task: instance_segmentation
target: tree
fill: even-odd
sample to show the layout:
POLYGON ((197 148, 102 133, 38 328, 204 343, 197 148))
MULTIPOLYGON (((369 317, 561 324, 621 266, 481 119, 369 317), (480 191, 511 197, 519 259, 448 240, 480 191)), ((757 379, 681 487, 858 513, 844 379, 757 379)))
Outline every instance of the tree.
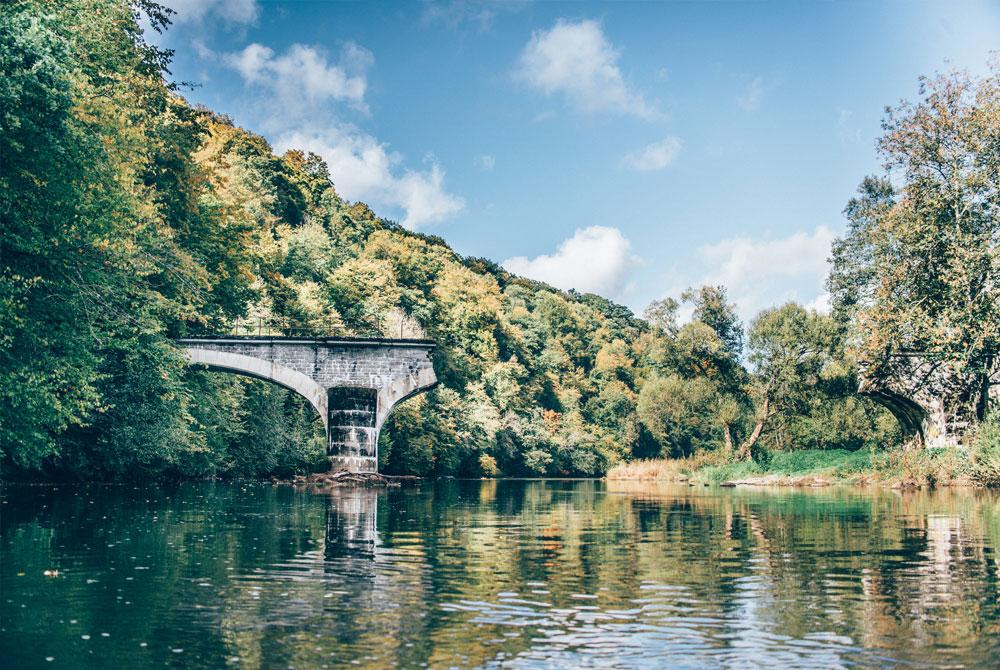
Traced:
POLYGON ((828 283, 838 317, 856 330, 858 355, 874 379, 889 379, 900 373, 898 353, 919 352, 947 363, 964 386, 960 394, 980 418, 986 408, 986 390, 1000 371, 1000 126, 1000 63, 994 60, 990 74, 978 80, 958 71, 920 80, 920 100, 888 109, 878 150, 884 161, 885 176, 866 178, 845 211, 849 222, 848 234, 833 246, 833 268, 828 283))
POLYGON ((746 459, 764 431, 776 416, 802 414, 815 394, 820 393, 825 379, 833 377, 838 371, 835 367, 839 330, 832 318, 809 311, 794 303, 763 311, 752 321, 749 337, 749 361, 752 367, 751 394, 756 403, 754 428, 740 446, 737 457, 746 459))
POLYGON ((96 387, 98 362, 79 322, 85 308, 73 285, 83 271, 89 283, 100 270, 100 264, 85 262, 74 273, 74 256, 95 255, 93 233, 80 215, 86 180, 105 165, 94 142, 88 142, 72 113, 73 82, 65 64, 70 58, 66 44, 60 40, 51 23, 38 18, 22 7, 5 7, 0 14, 0 66, 5 75, 0 91, 0 153, 3 171, 0 183, 0 218, 4 230, 0 238, 0 324, 0 443, 5 457, 25 466, 36 465, 55 451, 53 436, 82 421, 101 403, 96 387))
POLYGON ((668 455, 676 457, 689 455, 701 449, 716 447, 722 442, 722 427, 716 420, 716 406, 720 399, 718 390, 712 382, 702 376, 688 379, 673 374, 666 377, 658 377, 646 382, 640 393, 637 406, 638 417, 647 430, 664 446, 668 455))
POLYGON ((710 326, 699 320, 694 320, 681 327, 672 341, 669 356, 669 361, 672 369, 682 376, 689 378, 703 376, 719 379, 723 377, 737 364, 726 344, 710 326))
POLYGON ((143 43, 137 15, 145 11, 155 29, 165 25, 164 11, 152 3, 99 3, 80 1, 53 5, 23 2, 6 3, 0 13, 0 57, 5 75, 0 91, 0 153, 3 157, 0 203, 3 232, 0 241, 0 440, 3 456, 22 466, 33 467, 60 452, 55 437, 114 415, 125 417, 130 413, 111 400, 132 365, 152 373, 139 397, 163 403, 164 415, 141 448, 188 443, 185 435, 168 434, 185 425, 186 400, 177 391, 180 369, 164 344, 165 325, 204 306, 205 272, 177 243, 173 225, 179 202, 158 196, 156 185, 185 170, 170 161, 179 154, 168 147, 191 128, 171 107, 171 92, 161 76, 170 54, 143 43))
POLYGON ((673 298, 668 297, 660 300, 655 300, 648 305, 643 313, 643 318, 663 333, 669 335, 675 335, 677 331, 677 312, 680 304, 673 298))
POLYGON ((744 338, 743 327, 737 315, 735 305, 728 302, 726 289, 722 286, 703 286, 698 289, 689 289, 682 294, 682 300, 694 306, 693 319, 701 322, 713 329, 733 356, 738 358, 742 352, 744 338))

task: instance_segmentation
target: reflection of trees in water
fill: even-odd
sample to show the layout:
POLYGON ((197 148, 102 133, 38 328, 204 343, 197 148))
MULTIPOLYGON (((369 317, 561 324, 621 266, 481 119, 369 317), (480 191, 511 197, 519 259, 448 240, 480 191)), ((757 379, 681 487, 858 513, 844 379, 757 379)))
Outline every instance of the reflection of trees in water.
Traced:
MULTIPOLYGON (((440 482, 431 495, 397 492, 376 525, 378 495, 371 491, 339 492, 327 500, 326 572, 351 575, 350 597, 336 603, 355 612, 350 624, 338 620, 339 639, 361 641, 400 663, 461 664, 488 662, 497 652, 494 642, 512 629, 479 621, 473 615, 438 611, 442 602, 498 603, 498 594, 505 592, 565 606, 578 594, 600 594, 600 609, 635 608, 634 598, 641 595, 651 610, 641 615, 654 624, 677 616, 679 602, 696 603, 697 617, 718 621, 720 634, 704 642, 725 647, 715 637, 732 637, 765 645, 770 634, 800 638, 818 630, 835 630, 859 644, 897 648, 913 639, 928 647, 952 638, 972 644, 975 622, 996 617, 996 566, 982 549, 984 528, 968 529, 980 517, 972 496, 845 492, 658 490, 602 490, 600 484, 559 482, 440 482), (419 576, 376 569, 408 562, 419 567, 419 576), (651 595, 643 586, 670 585, 674 590, 651 595), (533 583, 549 593, 530 596, 533 583), (991 583, 987 593, 968 593, 991 583), (392 643, 407 638, 412 648, 392 643)), ((530 633, 502 643, 508 654, 532 648, 530 633)))
MULTIPOLYGON (((69 577, 48 591, 43 577, 30 574, 5 583, 5 597, 17 601, 30 591, 44 611, 73 611, 83 627, 112 626, 124 649, 180 643, 189 655, 212 659, 239 655, 242 667, 312 666, 358 659, 362 667, 478 665, 504 654, 538 653, 556 631, 567 638, 627 620, 654 630, 687 628, 703 647, 732 652, 735 639, 752 647, 825 630, 915 660, 937 660, 927 651, 948 643, 975 658, 987 649, 1000 621, 996 548, 1000 539, 1000 510, 996 496, 965 491, 907 494, 850 490, 795 491, 733 490, 591 482, 443 481, 403 490, 340 489, 314 493, 288 487, 207 485, 144 493, 121 488, 66 495, 44 492, 10 498, 2 524, 5 551, 21 564, 102 573, 97 585, 69 577), (535 604, 517 605, 504 592, 535 604), (626 619, 604 620, 613 611, 626 619), (133 603, 119 606, 117 595, 133 603)), ((19 611, 5 610, 7 625, 50 631, 43 642, 58 645, 59 626, 38 626, 19 611)), ((78 636, 56 652, 68 657, 78 636)), ((623 644, 643 645, 641 637, 625 636, 623 644)))
POLYGON ((1000 538, 996 494, 956 491, 903 493, 852 489, 813 491, 779 490, 738 490, 730 492, 609 483, 610 490, 629 495, 635 504, 658 507, 669 532, 671 516, 685 506, 722 527, 699 538, 697 525, 685 524, 685 532, 676 540, 682 548, 676 558, 686 568, 680 573, 662 561, 664 553, 654 550, 639 559, 640 571, 689 585, 704 598, 717 597, 729 613, 753 617, 758 628, 798 637, 824 628, 850 634, 855 644, 901 650, 903 655, 944 645, 967 647, 984 644, 981 626, 986 621, 995 631, 1000 610, 997 598, 998 568, 990 552, 1000 538), (698 557, 684 548, 718 547, 698 557), (749 590, 733 590, 734 578, 749 590), (749 599, 754 603, 752 614, 745 607, 749 599))

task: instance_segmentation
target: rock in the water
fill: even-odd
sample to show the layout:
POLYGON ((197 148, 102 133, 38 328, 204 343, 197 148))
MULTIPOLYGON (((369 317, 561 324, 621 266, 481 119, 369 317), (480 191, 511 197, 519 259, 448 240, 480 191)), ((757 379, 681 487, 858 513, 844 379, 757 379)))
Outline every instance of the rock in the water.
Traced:
POLYGON ((403 484, 416 482, 420 478, 413 476, 389 476, 374 472, 352 472, 345 470, 337 470, 332 472, 314 473, 308 476, 298 475, 291 482, 297 485, 309 485, 319 487, 397 487, 403 484))

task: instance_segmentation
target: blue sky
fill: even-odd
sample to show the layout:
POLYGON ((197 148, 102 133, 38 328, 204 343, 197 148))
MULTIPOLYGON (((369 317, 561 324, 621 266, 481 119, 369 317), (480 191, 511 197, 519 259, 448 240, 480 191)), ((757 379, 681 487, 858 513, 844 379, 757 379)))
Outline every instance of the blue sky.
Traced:
POLYGON ((265 2, 258 0, 170 0, 176 23, 158 42, 176 49, 173 78, 198 84, 186 97, 232 116, 238 124, 264 134, 278 150, 301 147, 326 157, 340 193, 412 228, 442 236, 461 254, 490 257, 516 272, 560 286, 601 293, 640 311, 650 301, 701 283, 724 283, 746 319, 762 308, 792 299, 821 307, 829 243, 845 227, 841 211, 863 176, 880 169, 874 146, 885 106, 917 95, 917 76, 955 67, 984 72, 990 49, 1000 48, 1000 2, 580 3, 565 2, 443 3, 265 2))

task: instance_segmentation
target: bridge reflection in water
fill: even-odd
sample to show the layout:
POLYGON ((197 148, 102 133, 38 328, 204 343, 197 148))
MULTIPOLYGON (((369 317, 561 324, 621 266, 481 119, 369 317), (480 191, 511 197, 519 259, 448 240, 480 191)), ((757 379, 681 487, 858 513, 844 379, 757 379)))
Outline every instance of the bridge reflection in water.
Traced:
POLYGON ((371 488, 343 488, 330 490, 322 494, 327 497, 326 520, 326 531, 324 545, 324 558, 329 563, 338 559, 351 558, 370 560, 375 558, 378 544, 377 516, 378 510, 378 490, 371 488))
POLYGON ((174 487, 6 487, 0 530, 0 657, 8 667, 41 667, 46 656, 81 668, 88 658, 113 658, 119 667, 371 667, 710 667, 995 667, 1000 648, 1000 497, 977 491, 901 492, 862 489, 782 490, 727 489, 593 481, 437 481, 402 489, 317 489, 246 483, 197 483, 174 487))

